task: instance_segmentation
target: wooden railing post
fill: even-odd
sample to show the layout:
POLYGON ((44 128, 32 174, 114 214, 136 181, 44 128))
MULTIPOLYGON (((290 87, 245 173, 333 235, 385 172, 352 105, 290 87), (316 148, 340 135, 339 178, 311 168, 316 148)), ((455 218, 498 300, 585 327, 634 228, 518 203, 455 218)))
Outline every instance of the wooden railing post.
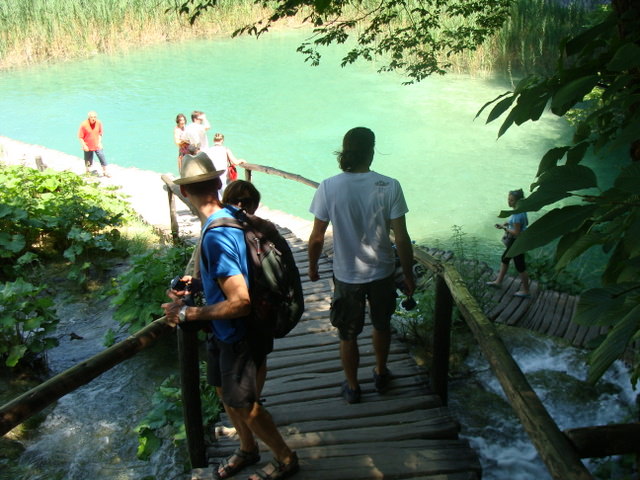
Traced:
POLYGON ((431 373, 431 381, 433 392, 440 396, 444 406, 448 404, 448 380, 451 330, 453 299, 450 291, 442 275, 436 275, 435 300, 433 343, 432 352, 433 350, 431 373))
POLYGON ((172 234, 172 238, 174 242, 178 240, 179 236, 179 226, 176 213, 176 207, 174 194, 173 189, 175 186, 171 177, 164 173, 161 177, 165 184, 168 196, 170 219, 171 230, 172 234))
POLYGON ((206 450, 204 440, 204 432, 199 382, 200 382, 198 349, 198 331, 201 325, 194 323, 187 325, 181 325, 178 331, 178 351, 180 366, 180 373, 183 410, 187 441, 192 468, 203 468, 207 466, 206 450))

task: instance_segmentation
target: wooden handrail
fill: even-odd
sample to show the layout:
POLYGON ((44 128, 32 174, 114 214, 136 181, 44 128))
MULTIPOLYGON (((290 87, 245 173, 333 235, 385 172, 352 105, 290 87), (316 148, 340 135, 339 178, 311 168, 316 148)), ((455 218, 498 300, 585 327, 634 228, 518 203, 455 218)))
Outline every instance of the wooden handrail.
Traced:
POLYGON ((244 168, 246 172, 244 177, 247 177, 247 173, 249 173, 247 180, 251 180, 250 172, 255 171, 267 174, 279 176, 289 180, 292 180, 312 187, 313 188, 318 188, 319 183, 296 174, 277 169, 272 167, 248 163, 242 163, 237 166, 244 168))
MULTIPOLYGON (((479 345, 493 372, 498 379, 513 408, 553 478, 560 480, 585 480, 593 478, 581 461, 575 447, 561 431, 546 409, 503 343, 497 330, 493 324, 484 314, 459 273, 454 266, 448 263, 438 265, 438 261, 418 247, 413 247, 417 253, 416 258, 428 268, 433 269, 444 281, 449 289, 447 293, 441 288, 436 290, 436 306, 441 303, 448 303, 448 298, 438 298, 450 294, 479 345)), ((451 322, 446 318, 447 310, 436 310, 436 327, 434 331, 434 344, 449 341, 450 331, 443 331, 442 325, 451 322)), ((448 351, 438 355, 439 364, 434 353, 433 371, 442 368, 442 356, 448 356, 448 351)), ((447 373, 431 372, 437 378, 445 377, 447 373)), ((447 398, 446 386, 444 391, 436 392, 442 397, 447 398)), ((438 387, 442 388, 442 382, 438 382, 438 387)))
POLYGON ((33 415, 39 412, 63 396, 84 385, 116 365, 154 344, 159 337, 173 330, 170 326, 165 323, 165 317, 161 317, 127 338, 102 352, 64 371, 0 407, 0 436, 5 434, 18 425, 33 415))

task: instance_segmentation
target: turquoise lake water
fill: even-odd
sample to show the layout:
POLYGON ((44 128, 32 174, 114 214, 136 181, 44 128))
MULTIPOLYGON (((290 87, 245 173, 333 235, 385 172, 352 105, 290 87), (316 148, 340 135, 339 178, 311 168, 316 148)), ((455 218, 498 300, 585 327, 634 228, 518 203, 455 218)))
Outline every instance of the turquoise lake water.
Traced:
MULTIPOLYGON (((89 110, 96 110, 105 127, 104 148, 109 163, 177 174, 176 151, 172 136, 175 115, 198 109, 206 112, 212 124, 209 137, 218 131, 226 135, 226 143, 240 159, 300 174, 315 181, 339 173, 334 155, 345 132, 355 126, 368 126, 378 135, 373 169, 400 179, 409 205, 408 228, 414 240, 432 245, 450 240, 453 224, 479 239, 482 246, 497 255, 502 247, 494 227, 497 213, 506 207, 506 192, 515 188, 529 189, 541 155, 549 148, 562 144, 571 132, 563 121, 550 116, 537 123, 513 128, 497 141, 498 123, 484 125, 485 116, 473 121, 483 104, 512 87, 506 80, 454 75, 431 77, 416 85, 406 86, 397 74, 376 74, 377 65, 365 63, 339 68, 339 52, 326 53, 320 67, 310 67, 294 49, 307 34, 295 31, 254 38, 222 39, 152 47, 139 51, 2 72, 0 76, 0 135, 81 156, 76 130, 89 110)), ((267 205, 311 220, 307 209, 314 189, 276 177, 257 174, 253 177, 267 205)))

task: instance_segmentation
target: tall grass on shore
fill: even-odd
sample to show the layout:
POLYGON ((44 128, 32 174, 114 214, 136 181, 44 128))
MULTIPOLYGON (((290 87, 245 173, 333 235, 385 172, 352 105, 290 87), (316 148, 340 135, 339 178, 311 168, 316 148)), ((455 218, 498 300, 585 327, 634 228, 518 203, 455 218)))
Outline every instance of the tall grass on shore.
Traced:
POLYGON ((545 74, 551 72, 556 66, 560 42, 570 34, 575 34, 591 23, 601 7, 602 2, 597 0, 515 0, 510 15, 500 30, 491 38, 478 47, 476 51, 463 53, 449 58, 454 70, 469 72, 497 72, 518 75, 537 73, 545 74))
POLYGON ((53 59, 81 58, 98 53, 109 53, 147 45, 193 38, 204 38, 231 32, 248 22, 264 17, 264 8, 254 5, 253 0, 220 0, 217 7, 207 12, 192 27, 185 16, 180 16, 171 9, 176 4, 175 0, 92 0, 88 2, 77 0, 1 0, 0 5, 0 69, 36 63, 53 59))
MULTIPOLYGON (((175 13, 176 0, 93 0, 89 2, 78 0, 1 0, 0 5, 0 69, 55 59, 79 58, 97 53, 121 51, 145 45, 196 38, 208 38, 222 34, 229 34, 240 27, 265 17, 269 9, 254 4, 253 0, 219 0, 218 5, 208 11, 191 27, 186 17, 175 13)), ((500 31, 475 50, 442 58, 443 62, 451 63, 453 71, 476 73, 502 72, 517 75, 529 73, 547 73, 554 65, 557 58, 557 47, 563 38, 587 25, 594 10, 601 0, 514 0, 511 14, 500 31)), ((375 5, 367 0, 350 8, 357 13, 375 5)))

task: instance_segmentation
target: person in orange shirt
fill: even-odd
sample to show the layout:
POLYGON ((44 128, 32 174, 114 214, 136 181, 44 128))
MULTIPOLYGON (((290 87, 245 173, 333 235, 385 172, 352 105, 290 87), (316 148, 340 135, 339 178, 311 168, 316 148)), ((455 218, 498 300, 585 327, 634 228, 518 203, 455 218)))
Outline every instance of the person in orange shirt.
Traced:
POLYGON ((97 156, 103 169, 103 175, 106 177, 111 177, 107 171, 107 163, 103 152, 102 145, 103 128, 102 123, 97 118, 97 113, 94 111, 89 111, 87 120, 83 121, 79 127, 78 136, 81 146, 84 152, 84 159, 87 174, 90 174, 90 168, 93 163, 93 157, 94 151, 97 156))

